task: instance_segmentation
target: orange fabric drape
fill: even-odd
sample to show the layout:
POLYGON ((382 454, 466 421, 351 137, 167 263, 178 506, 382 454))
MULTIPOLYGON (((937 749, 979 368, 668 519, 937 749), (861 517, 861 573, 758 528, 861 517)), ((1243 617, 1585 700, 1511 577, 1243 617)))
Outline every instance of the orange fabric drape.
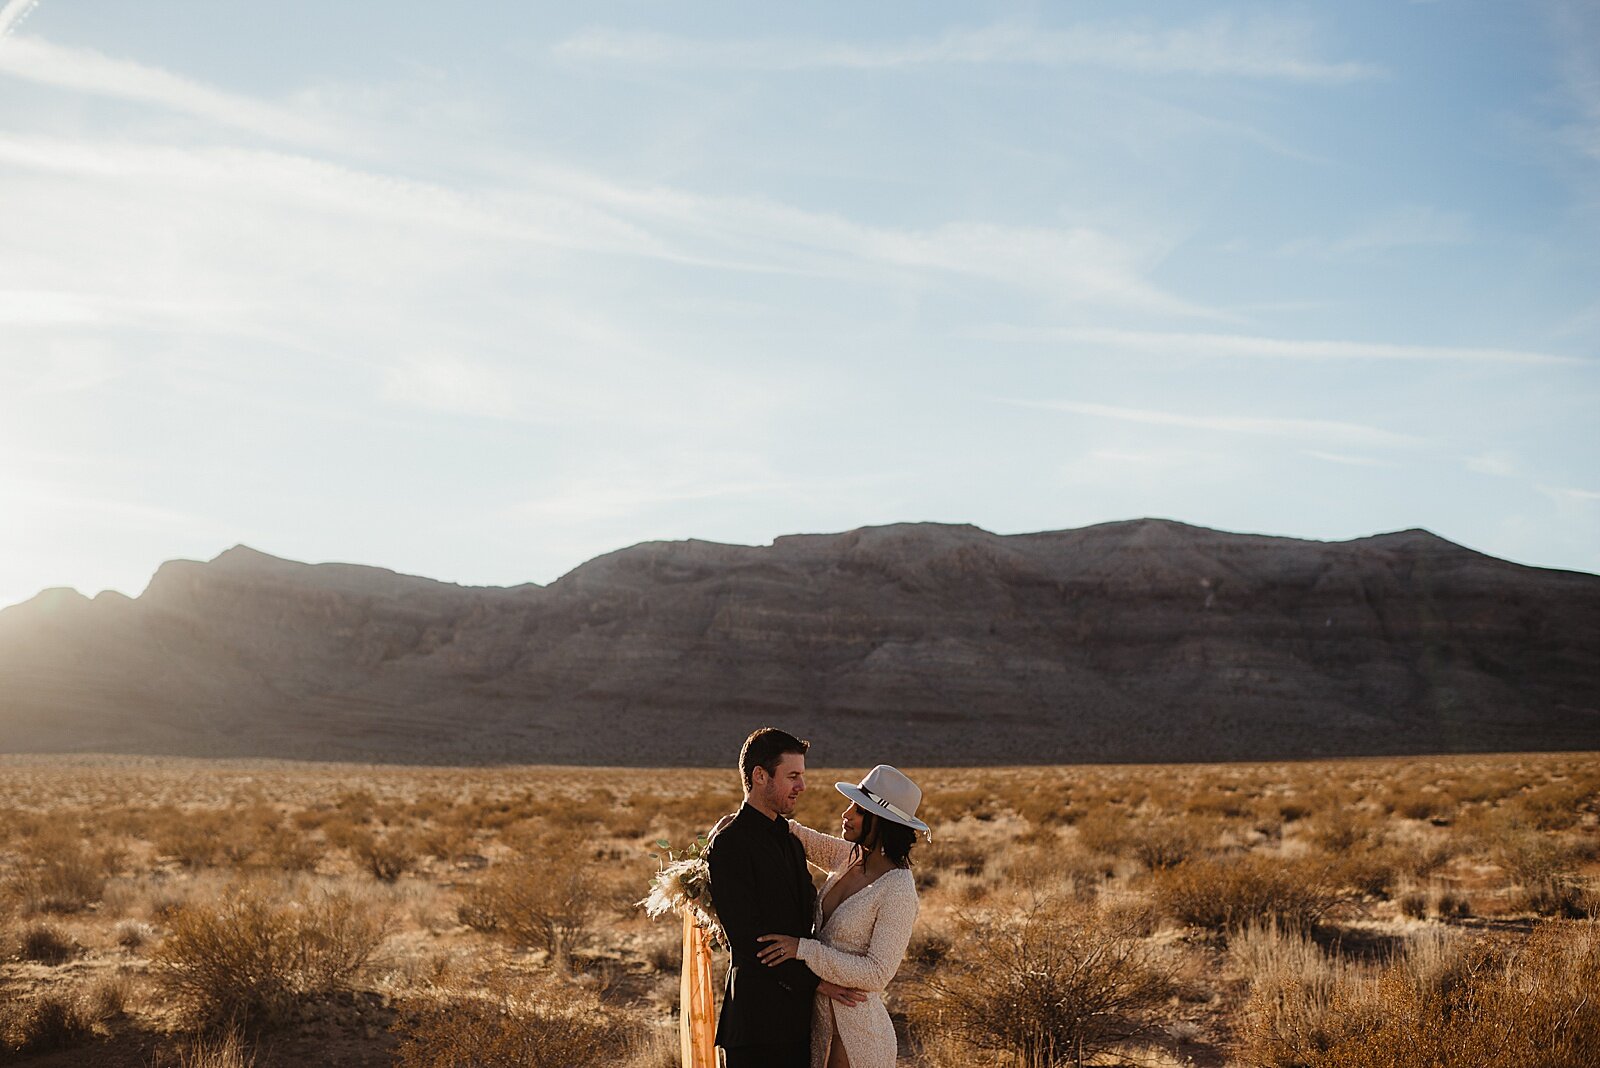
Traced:
POLYGON ((682 970, 680 988, 680 1031, 683 1068, 717 1068, 717 1055, 715 1045, 715 1021, 711 947, 705 932, 685 913, 684 919, 682 970))

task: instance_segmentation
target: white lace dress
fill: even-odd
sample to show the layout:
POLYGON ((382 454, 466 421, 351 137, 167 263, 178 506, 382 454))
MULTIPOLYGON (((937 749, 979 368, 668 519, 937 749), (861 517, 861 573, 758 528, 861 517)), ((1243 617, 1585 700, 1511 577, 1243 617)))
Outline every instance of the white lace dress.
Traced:
MULTIPOLYGON (((811 1068, 825 1068, 828 1051, 836 1031, 853 1068, 894 1068, 897 1054, 895 1034, 882 994, 904 958, 919 905, 912 871, 895 867, 839 904, 813 939, 800 939, 798 956, 823 980, 868 992, 864 1002, 848 1008, 817 994, 813 1015, 811 1068)), ((791 821, 791 830, 804 845, 808 862, 830 872, 817 900, 815 922, 821 923, 822 902, 850 863, 852 844, 791 821)))

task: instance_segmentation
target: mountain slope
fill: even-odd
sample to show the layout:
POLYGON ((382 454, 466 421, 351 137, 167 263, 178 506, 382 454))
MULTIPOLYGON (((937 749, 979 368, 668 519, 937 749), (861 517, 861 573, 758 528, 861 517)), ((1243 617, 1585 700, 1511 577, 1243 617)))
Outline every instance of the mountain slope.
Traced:
POLYGON ((1403 752, 1600 747, 1600 576, 1514 566, 1415 530, 1336 544, 1224 533, 1161 520, 1142 520, 1057 532, 1002 537, 972 527, 912 524, 779 538, 768 548, 689 542, 648 543, 593 559, 547 587, 466 588, 349 564, 298 565, 238 546, 208 563, 166 563, 138 599, 55 590, 0 613, 0 750, 619 764, 727 763, 747 730, 771 721, 817 738, 817 760, 834 764, 1209 759, 1403 752))

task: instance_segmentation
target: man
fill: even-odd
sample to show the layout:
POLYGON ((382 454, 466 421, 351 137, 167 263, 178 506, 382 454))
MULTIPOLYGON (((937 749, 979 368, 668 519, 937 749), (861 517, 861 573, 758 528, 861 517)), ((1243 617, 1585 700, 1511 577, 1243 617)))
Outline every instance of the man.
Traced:
POLYGON ((760 728, 746 739, 739 758, 745 797, 741 809, 714 834, 708 853, 712 901, 728 939, 732 960, 717 1029, 716 1044, 725 1050, 726 1068, 808 1068, 810 1056, 810 1034, 814 995, 819 992, 845 1005, 858 1004, 865 994, 821 981, 801 960, 789 960, 771 968, 759 961, 760 937, 771 933, 810 937, 816 893, 800 842, 789 832, 788 820, 804 787, 804 756, 810 744, 776 728, 760 728))

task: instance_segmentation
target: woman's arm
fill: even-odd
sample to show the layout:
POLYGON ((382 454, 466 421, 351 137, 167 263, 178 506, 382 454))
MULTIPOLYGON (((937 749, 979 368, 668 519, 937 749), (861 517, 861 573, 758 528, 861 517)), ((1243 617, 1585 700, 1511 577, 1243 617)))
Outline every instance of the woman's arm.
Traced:
POLYGON ((798 838, 804 847, 808 862, 830 872, 840 869, 848 863, 854 847, 849 841, 819 832, 791 819, 789 823, 791 833, 798 838))
POLYGON ((868 991, 882 991, 895 974, 906 952, 918 907, 914 882, 907 871, 903 878, 897 873, 886 874, 883 878, 895 878, 894 884, 884 887, 866 954, 850 953, 809 938, 799 940, 798 955, 822 980, 868 991))

